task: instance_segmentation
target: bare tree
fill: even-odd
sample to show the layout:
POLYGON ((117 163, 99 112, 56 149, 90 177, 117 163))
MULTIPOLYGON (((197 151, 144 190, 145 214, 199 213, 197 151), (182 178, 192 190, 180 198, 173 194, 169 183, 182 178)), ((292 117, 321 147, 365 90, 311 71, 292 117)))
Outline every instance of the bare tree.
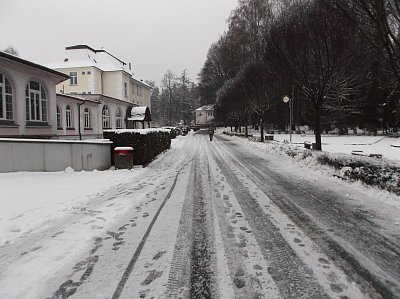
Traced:
POLYGON ((10 54, 14 55, 15 56, 19 56, 19 52, 16 49, 16 48, 10 45, 5 49, 4 48, 4 52, 10 54))
POLYGON ((167 99, 168 103, 167 107, 168 115, 168 125, 172 125, 173 110, 173 106, 174 94, 176 86, 176 76, 172 71, 168 70, 167 71, 162 80, 162 86, 166 92, 167 94, 167 99))
POLYGON ((321 117, 325 104, 340 92, 351 93, 354 84, 353 75, 349 73, 347 67, 351 61, 351 43, 356 31, 353 23, 344 18, 334 14, 320 1, 303 1, 291 5, 286 13, 279 16, 269 32, 266 59, 277 75, 288 81, 292 81, 301 92, 306 100, 310 101, 314 110, 314 129, 316 137, 316 146, 318 150, 322 150, 321 141, 321 117))
POLYGON ((327 3, 335 7, 349 19, 356 23, 358 27, 365 39, 386 61, 390 67, 399 85, 400 81, 400 62, 399 58, 400 44, 400 38, 399 34, 400 26, 400 5, 398 0, 326 0, 327 3))

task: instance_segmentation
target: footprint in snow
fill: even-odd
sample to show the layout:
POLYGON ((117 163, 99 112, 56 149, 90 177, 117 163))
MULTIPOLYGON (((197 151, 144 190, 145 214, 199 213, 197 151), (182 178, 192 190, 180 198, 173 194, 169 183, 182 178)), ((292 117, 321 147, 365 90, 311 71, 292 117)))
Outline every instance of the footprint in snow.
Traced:
POLYGON ((330 264, 329 261, 323 258, 319 258, 318 260, 321 264, 325 264, 326 265, 330 264))
POLYGON ((253 266, 253 269, 258 270, 262 270, 263 269, 259 264, 258 266, 257 264, 253 266))
POLYGON ((152 269, 148 275, 145 280, 141 283, 142 286, 151 284, 154 280, 160 277, 163 273, 163 271, 157 272, 159 271, 153 270, 152 269))
POLYGON ((126 224, 118 228, 118 231, 123 231, 127 230, 127 226, 129 226, 129 224, 126 224))
POLYGON ((94 225, 93 226, 92 224, 91 229, 97 229, 98 230, 104 228, 102 226, 94 225))
POLYGON ((343 292, 343 289, 340 285, 336 284, 331 284, 330 286, 332 291, 335 293, 339 293, 343 292))
POLYGON ((53 238, 54 238, 63 233, 64 233, 64 231, 61 231, 57 232, 50 237, 53 238))
POLYGON ((153 260, 157 260, 161 258, 166 252, 167 251, 160 251, 162 252, 158 252, 153 258, 153 260))

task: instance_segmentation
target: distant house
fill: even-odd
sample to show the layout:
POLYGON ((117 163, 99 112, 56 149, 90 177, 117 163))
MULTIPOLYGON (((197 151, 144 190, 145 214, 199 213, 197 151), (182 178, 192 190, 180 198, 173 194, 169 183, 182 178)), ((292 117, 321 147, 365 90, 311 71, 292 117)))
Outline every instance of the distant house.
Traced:
POLYGON ((196 125, 207 125, 213 123, 214 119, 214 105, 206 105, 196 109, 195 114, 195 119, 196 125))

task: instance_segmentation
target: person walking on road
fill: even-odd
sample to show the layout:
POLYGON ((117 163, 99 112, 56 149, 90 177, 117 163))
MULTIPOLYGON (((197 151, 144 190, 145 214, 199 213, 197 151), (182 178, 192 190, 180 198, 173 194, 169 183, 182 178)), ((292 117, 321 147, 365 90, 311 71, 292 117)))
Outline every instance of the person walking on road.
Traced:
POLYGON ((208 130, 209 135, 210 139, 210 141, 212 141, 214 133, 215 129, 214 131, 214 127, 215 126, 211 125, 208 130))

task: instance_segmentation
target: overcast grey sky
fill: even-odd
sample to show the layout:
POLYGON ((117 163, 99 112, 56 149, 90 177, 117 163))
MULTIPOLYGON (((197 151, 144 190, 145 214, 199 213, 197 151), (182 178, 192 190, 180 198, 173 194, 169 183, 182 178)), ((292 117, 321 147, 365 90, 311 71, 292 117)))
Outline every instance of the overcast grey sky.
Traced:
POLYGON ((141 79, 159 82, 167 69, 171 69, 174 73, 179 74, 186 68, 191 79, 196 79, 206 57, 207 52, 211 43, 217 41, 219 37, 227 28, 226 22, 231 12, 237 5, 238 0, 0 0, 0 49, 4 50, 10 44, 18 50, 20 57, 44 65, 62 60, 64 47, 79 44, 86 44, 94 48, 102 47, 125 62, 131 61, 135 72, 141 79))

